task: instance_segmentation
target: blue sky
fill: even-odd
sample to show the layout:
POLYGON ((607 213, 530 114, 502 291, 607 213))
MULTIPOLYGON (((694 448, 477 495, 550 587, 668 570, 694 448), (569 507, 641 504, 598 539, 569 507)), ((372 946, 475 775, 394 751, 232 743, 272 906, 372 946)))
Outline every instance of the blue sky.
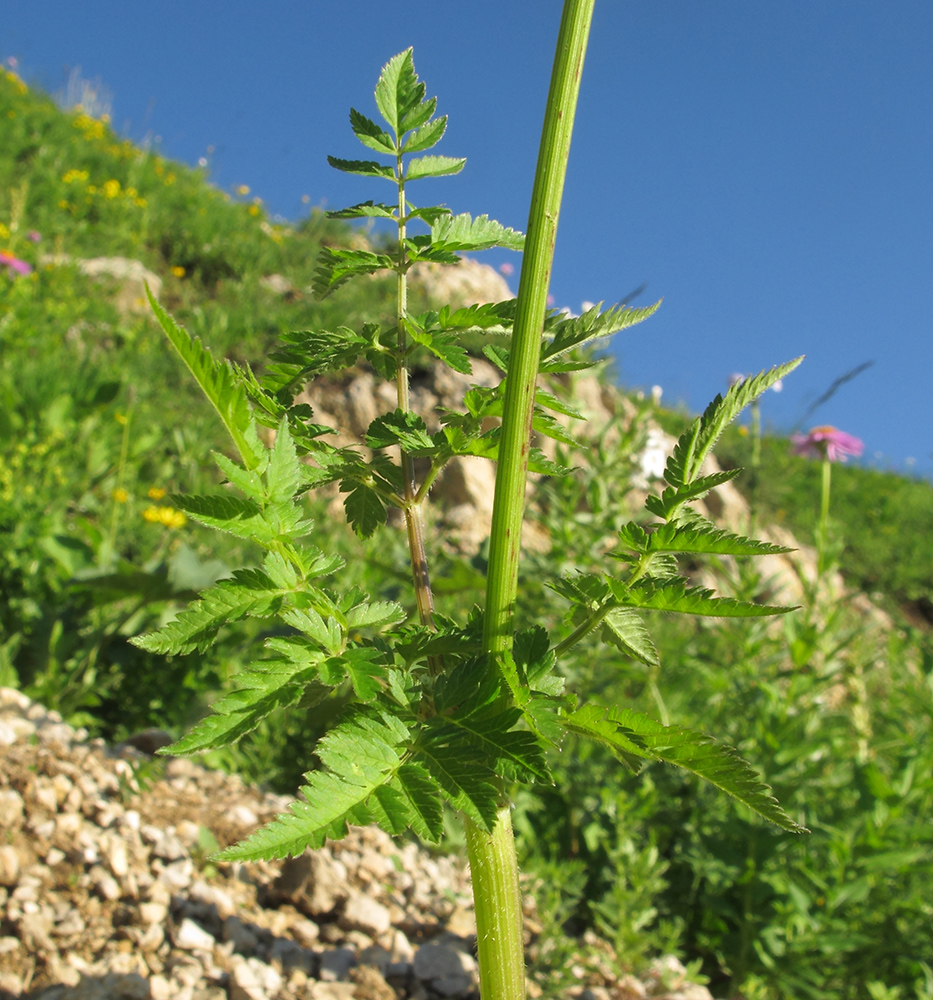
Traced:
MULTIPOLYGON (((659 0, 653 3, 597 0, 560 226, 552 290, 556 303, 578 311, 582 301, 613 301, 647 281, 642 303, 664 297, 660 314, 612 344, 622 382, 632 386, 662 385, 666 402, 701 409, 734 372, 752 372, 803 353, 807 361, 763 407, 764 420, 789 431, 836 378, 866 361, 875 363, 815 412, 806 424, 831 423, 865 440, 867 464, 933 476, 933 4, 926 0, 823 2, 788 0, 659 0)), ((426 183, 419 196, 524 229, 560 6, 558 0, 382 3, 374 0, 233 2, 158 0, 142 5, 113 0, 3 4, 0 57, 16 56, 25 79, 58 92, 75 66, 113 93, 113 125, 129 138, 156 140, 164 154, 192 164, 207 156, 216 185, 248 184, 273 212, 294 220, 310 203, 338 207, 384 194, 376 182, 331 171, 325 154, 352 157, 362 152, 346 123, 349 105, 375 116, 372 92, 380 67, 395 53, 413 44, 417 70, 451 122, 439 152, 469 158, 458 178, 426 183)), ((496 266, 510 257, 504 252, 486 256, 496 266)))

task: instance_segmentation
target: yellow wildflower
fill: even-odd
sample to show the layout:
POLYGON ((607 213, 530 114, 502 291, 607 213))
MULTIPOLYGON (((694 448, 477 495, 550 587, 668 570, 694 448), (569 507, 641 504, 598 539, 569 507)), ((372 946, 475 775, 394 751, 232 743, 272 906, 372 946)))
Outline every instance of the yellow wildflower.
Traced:
POLYGON ((181 528, 186 524, 187 520, 186 515, 181 511, 168 507, 163 506, 159 507, 151 506, 144 510, 142 516, 148 522, 157 524, 161 524, 169 528, 181 528))
POLYGON ((112 491, 112 499, 117 503, 123 504, 128 501, 129 495, 127 491, 122 487, 118 487, 112 491))
POLYGON ((173 173, 169 173, 165 178, 164 182, 167 186, 175 183, 176 179, 176 175, 173 173))
POLYGON ((115 179, 110 179, 105 182, 101 188, 102 192, 106 198, 111 199, 117 197, 120 193, 120 182, 115 179))
POLYGON ((146 207, 147 203, 146 199, 142 197, 138 197, 134 199, 134 204, 139 207, 146 207))
POLYGON ((186 273, 185 267, 176 265, 171 268, 171 273, 178 278, 183 278, 186 273))
POLYGON ((166 494, 166 490, 162 488, 152 486, 147 492, 148 497, 154 500, 161 500, 166 494))
POLYGON ((10 236, 10 231, 7 226, 0 222, 0 239, 8 239, 10 236))
POLYGON ((236 189, 236 193, 240 196, 245 196, 249 195, 251 190, 249 186, 244 184, 240 184, 236 189))
POLYGON ((70 169, 63 175, 62 179, 64 183, 83 182, 87 181, 89 176, 88 171, 79 169, 70 169))
POLYGON ((251 216, 258 216, 261 214, 261 210, 258 205, 252 204, 254 205, 250 205, 248 211, 251 216))
POLYGON ((121 412, 117 412, 114 416, 115 421, 122 425, 126 425, 128 419, 126 415, 121 412))

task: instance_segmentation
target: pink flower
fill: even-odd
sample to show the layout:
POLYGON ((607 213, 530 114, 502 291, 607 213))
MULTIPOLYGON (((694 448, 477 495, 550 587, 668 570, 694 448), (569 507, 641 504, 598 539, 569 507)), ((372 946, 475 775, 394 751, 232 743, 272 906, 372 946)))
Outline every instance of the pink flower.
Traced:
POLYGON ((509 262, 504 262, 499 266, 499 270, 501 274, 505 276, 509 276, 513 274, 514 270, 514 266, 509 262))
POLYGON ((34 243, 40 242, 42 238, 40 233, 34 230, 28 231, 27 238, 34 243))
POLYGON ((7 266, 8 274, 13 277, 14 273, 21 275, 29 275, 32 271, 32 267, 27 263, 17 258, 11 254, 5 251, 0 251, 0 266, 7 266))
POLYGON ((831 462, 846 461, 848 455, 861 456, 864 449, 863 441, 855 437, 828 425, 812 428, 807 435, 795 434, 792 438, 795 454, 819 458, 825 457, 831 462))

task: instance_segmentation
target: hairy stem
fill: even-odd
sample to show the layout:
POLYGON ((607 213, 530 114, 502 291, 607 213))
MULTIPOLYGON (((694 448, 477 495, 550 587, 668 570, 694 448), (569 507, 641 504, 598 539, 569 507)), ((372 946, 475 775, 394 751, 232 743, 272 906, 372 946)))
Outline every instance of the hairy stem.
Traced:
MULTIPOLYGON (((507 651, 511 644, 533 408, 543 326, 559 212, 584 57, 595 0, 565 0, 558 38, 532 196, 506 386, 491 531, 484 628, 484 650, 495 657, 507 651)), ((524 958, 521 901, 517 883, 517 862, 508 803, 503 801, 491 833, 466 819, 467 846, 474 880, 481 996, 485 1000, 522 1000, 525 995, 524 958)))
MULTIPOLYGON (((421 624, 434 627, 434 605, 427 559, 421 503, 424 498, 418 494, 412 457, 401 449, 401 465, 404 488, 404 510, 415 597, 421 624)), ((398 408, 407 413, 410 409, 406 323, 407 315, 407 258, 404 243, 406 235, 406 211, 405 188, 401 152, 397 158, 398 198, 397 340, 398 348, 396 381, 398 408)))

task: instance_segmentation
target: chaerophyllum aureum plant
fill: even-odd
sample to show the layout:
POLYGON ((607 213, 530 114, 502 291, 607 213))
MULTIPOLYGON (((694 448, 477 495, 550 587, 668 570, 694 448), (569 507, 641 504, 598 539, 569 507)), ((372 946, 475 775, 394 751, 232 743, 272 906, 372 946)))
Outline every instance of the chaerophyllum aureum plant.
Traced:
POLYGON ((795 361, 741 382, 716 399, 679 440, 665 470, 666 487, 645 501, 649 520, 625 525, 604 571, 549 581, 569 606, 566 625, 556 634, 514 617, 527 474, 572 475, 531 446, 533 434, 573 443, 573 433, 553 413, 575 418, 574 409, 540 387, 538 376, 578 370, 590 364, 579 348, 647 319, 657 307, 593 309, 576 318, 545 309, 548 278, 592 0, 568 0, 561 25, 527 237, 484 216, 455 215, 443 206, 420 207, 411 199, 416 180, 459 173, 465 160, 425 153, 443 137, 446 123, 415 73, 411 49, 389 60, 374 94, 382 124, 351 109, 351 130, 380 160, 329 159, 336 169, 376 179, 392 189, 392 200, 362 202, 333 216, 387 220, 395 230, 390 250, 323 249, 314 284, 320 296, 357 277, 391 270, 398 280, 395 322, 289 333, 261 371, 215 359, 152 299, 157 321, 223 420, 238 454, 214 456, 225 486, 209 496, 174 496, 176 505, 194 520, 252 542, 266 553, 260 564, 216 583, 160 630, 134 640, 147 650, 171 655, 206 649, 225 626, 251 617, 266 621, 270 636, 209 717, 164 752, 190 755, 239 740, 276 709, 314 705, 339 690, 343 707, 317 746, 299 796, 286 813, 217 857, 223 861, 283 858, 346 835, 347 825, 376 823, 391 834, 439 841, 445 804, 463 815, 474 886, 482 994, 488 1000, 524 996, 521 907, 508 801, 515 783, 550 782, 548 761, 569 734, 599 741, 636 772, 648 761, 667 761, 711 782, 765 818, 789 831, 799 831, 755 772, 731 749, 698 732, 663 725, 622 705, 603 705, 565 692, 560 659, 577 643, 605 640, 636 660, 656 665, 658 656, 645 623, 645 609, 710 616, 763 616, 789 610, 737 601, 691 585, 678 569, 677 556, 709 553, 742 556, 786 550, 716 528, 690 505, 737 472, 703 473, 704 462, 728 421, 796 365, 795 361), (432 484, 451 457, 480 456, 498 464, 485 605, 460 622, 435 611, 422 517, 432 484), (344 497, 347 522, 362 537, 383 529, 389 507, 402 512, 409 546, 415 620, 401 607, 340 586, 341 560, 311 543, 305 495, 335 483, 344 497), (525 252, 517 300, 414 314, 408 307, 408 274, 415 262, 456 263, 460 254, 496 247, 525 252), (299 395, 313 378, 362 363, 397 387, 397 408, 371 422, 360 449, 332 445, 299 395), (442 413, 440 430, 433 434, 409 403, 409 367, 414 351, 426 351, 461 374, 472 369, 461 339, 476 330, 501 334, 485 352, 503 374, 498 386, 470 388, 459 411, 442 413))

